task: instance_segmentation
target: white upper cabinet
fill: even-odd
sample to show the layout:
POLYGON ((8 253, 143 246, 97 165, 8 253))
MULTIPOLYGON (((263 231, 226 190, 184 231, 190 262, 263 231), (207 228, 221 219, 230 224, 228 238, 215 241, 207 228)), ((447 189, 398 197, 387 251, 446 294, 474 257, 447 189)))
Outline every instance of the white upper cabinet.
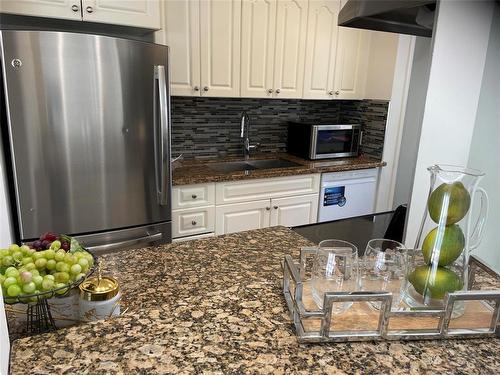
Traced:
POLYGON ((274 93, 276 97, 283 98, 301 98, 303 85, 305 49, 308 8, 308 0, 279 0, 277 4, 276 33, 274 67, 274 93))
POLYGON ((137 27, 152 29, 158 29, 161 27, 160 16, 160 4, 159 0, 130 0, 126 1, 120 0, 0 0, 0 12, 42 17, 78 20, 137 27))
POLYGON ((364 97, 368 99, 390 100, 392 95, 392 87, 394 75, 397 54, 399 39, 399 34, 373 31, 371 35, 367 72, 365 92, 364 97))
POLYGON ((242 7, 241 59, 241 97, 272 97, 274 92, 273 83, 273 76, 276 29, 276 0, 244 0, 242 7))
POLYGON ((157 41, 167 44, 171 50, 171 95, 230 97, 334 99, 389 99, 397 47, 396 36, 380 36, 374 32, 338 26, 338 16, 342 2, 338 0, 168 0, 163 3, 163 30, 157 33, 157 41))
POLYGON ((304 67, 308 1, 304 0, 243 0, 242 13, 241 76, 241 97, 268 97, 301 98, 302 94, 304 67))
POLYGON ((161 29, 159 0, 130 0, 126 1, 120 0, 81 0, 82 8, 83 20, 87 21, 105 23, 115 24, 153 29, 161 29))
POLYGON ((200 13, 199 0, 183 1, 185 0, 171 0, 163 3, 163 30, 157 33, 157 41, 169 46, 170 50, 170 74, 171 94, 185 96, 199 96, 201 83, 200 52, 200 13))
POLYGON ((334 90, 334 96, 338 99, 362 99, 364 95, 367 63, 370 39, 370 32, 364 30, 341 27, 339 27, 339 31, 335 69, 334 90))
POLYGON ((201 58, 201 96, 209 96, 238 97, 240 92, 240 43, 241 21, 241 0, 201 0, 200 5, 200 36, 201 58))
POLYGON ((80 0, 0 0, 0 12, 24 15, 43 17, 78 20, 82 20, 81 11, 81 5, 80 0))
POLYGON ((340 0, 309 0, 309 6, 306 51, 303 97, 311 99, 326 99, 334 97, 334 88, 335 66, 337 49, 338 27, 338 16, 340 5, 340 0))

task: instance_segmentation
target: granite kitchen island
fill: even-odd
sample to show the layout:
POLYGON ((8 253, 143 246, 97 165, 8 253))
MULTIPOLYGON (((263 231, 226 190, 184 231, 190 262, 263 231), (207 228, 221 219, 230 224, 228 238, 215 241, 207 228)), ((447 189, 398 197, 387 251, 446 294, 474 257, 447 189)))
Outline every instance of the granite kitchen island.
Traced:
POLYGON ((240 373, 293 373, 418 374, 427 373, 500 374, 500 339, 481 339, 438 341, 357 343, 308 345, 298 343, 288 316, 280 285, 282 274, 280 263, 286 253, 297 259, 300 246, 311 245, 309 241, 283 226, 164 246, 104 255, 105 266, 120 282, 128 310, 123 316, 103 321, 87 323, 50 333, 14 341, 11 356, 11 374, 131 374, 198 373, 217 374, 240 373))

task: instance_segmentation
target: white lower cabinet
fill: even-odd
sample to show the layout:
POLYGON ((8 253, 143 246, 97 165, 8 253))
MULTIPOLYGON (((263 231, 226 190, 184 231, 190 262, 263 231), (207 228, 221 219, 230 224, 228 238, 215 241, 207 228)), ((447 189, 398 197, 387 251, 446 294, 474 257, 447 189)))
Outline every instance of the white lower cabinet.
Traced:
POLYGON ((301 175, 250 180, 212 183, 178 186, 174 186, 173 191, 172 233, 174 239, 183 240, 194 239, 197 235, 213 233, 217 235, 232 233, 280 225, 290 227, 309 224, 317 222, 320 174, 301 175))
POLYGON ((188 209, 176 210, 172 210, 172 238, 183 237, 197 234, 213 232, 214 230, 214 206, 210 206, 206 207, 197 207, 188 209))
POLYGON ((310 195, 271 199, 271 211, 270 226, 275 226, 280 225, 290 227, 304 225, 317 222, 318 202, 319 194, 314 194, 310 195))
POLYGON ((217 235, 269 227, 270 219, 270 199, 257 201, 217 206, 216 209, 216 233, 217 235))

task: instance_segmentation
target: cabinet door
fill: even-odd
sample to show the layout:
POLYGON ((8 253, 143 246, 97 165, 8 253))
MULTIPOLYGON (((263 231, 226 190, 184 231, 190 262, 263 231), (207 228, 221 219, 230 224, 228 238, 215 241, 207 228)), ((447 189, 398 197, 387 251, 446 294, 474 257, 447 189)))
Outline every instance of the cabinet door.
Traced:
POLYGON ((308 27, 307 34, 303 97, 311 99, 326 99, 334 97, 334 83, 335 67, 337 48, 337 43, 339 27, 337 27, 340 4, 340 0, 310 0, 309 4, 308 27))
POLYGON ((363 99, 369 46, 370 31, 341 27, 339 27, 339 32, 335 72, 335 79, 334 86, 335 98, 342 99, 363 99))
POLYGON ((276 24, 276 0, 244 0, 242 7, 241 62, 241 97, 272 97, 273 93, 273 81, 274 59, 276 24))
POLYGON ((104 23, 124 25, 152 29, 161 29, 160 14, 160 4, 159 0, 135 0, 131 1, 115 0, 82 0, 82 12, 84 21, 104 23))
POLYGON ((163 2, 163 20, 162 31, 158 33, 163 35, 161 42, 170 47, 170 80, 171 94, 181 96, 200 96, 200 89, 201 85, 200 76, 200 0, 194 0, 186 1, 184 0, 171 0, 163 2))
POLYGON ((216 206, 216 233, 217 235, 237 232, 268 227, 270 222, 270 199, 265 200, 226 205, 220 206, 216 206))
POLYGON ((202 96, 238 97, 240 92, 240 46, 241 24, 241 0, 201 0, 200 5, 200 36, 201 58, 201 76, 202 96))
POLYGON ((305 49, 308 9, 308 0, 280 0, 277 4, 276 31, 275 53, 274 64, 274 96, 280 98, 301 98, 303 86, 305 49))
POLYGON ((392 90, 399 39, 399 35, 392 33, 373 31, 371 33, 367 71, 366 83, 364 99, 391 100, 392 90))
POLYGON ((317 222, 318 202, 319 194, 312 194, 314 195, 309 195, 293 197, 271 199, 271 226, 282 225, 282 226, 291 227, 309 224, 317 222))
POLYGON ((77 20, 82 20, 81 13, 81 7, 80 0, 0 0, 0 12, 24 15, 55 18, 77 20))

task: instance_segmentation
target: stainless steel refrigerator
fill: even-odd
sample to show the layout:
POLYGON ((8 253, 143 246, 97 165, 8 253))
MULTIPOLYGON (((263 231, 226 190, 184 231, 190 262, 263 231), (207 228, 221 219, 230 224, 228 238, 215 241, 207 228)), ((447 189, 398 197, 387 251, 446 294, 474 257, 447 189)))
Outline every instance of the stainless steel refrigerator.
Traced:
POLYGON ((6 158, 10 176, 13 219, 19 241, 29 241, 48 231, 75 235, 94 251, 103 251, 171 242, 171 230, 170 109, 167 47, 150 43, 110 37, 75 33, 39 31, 5 31, 0 31, 2 74, 2 133, 6 158))

